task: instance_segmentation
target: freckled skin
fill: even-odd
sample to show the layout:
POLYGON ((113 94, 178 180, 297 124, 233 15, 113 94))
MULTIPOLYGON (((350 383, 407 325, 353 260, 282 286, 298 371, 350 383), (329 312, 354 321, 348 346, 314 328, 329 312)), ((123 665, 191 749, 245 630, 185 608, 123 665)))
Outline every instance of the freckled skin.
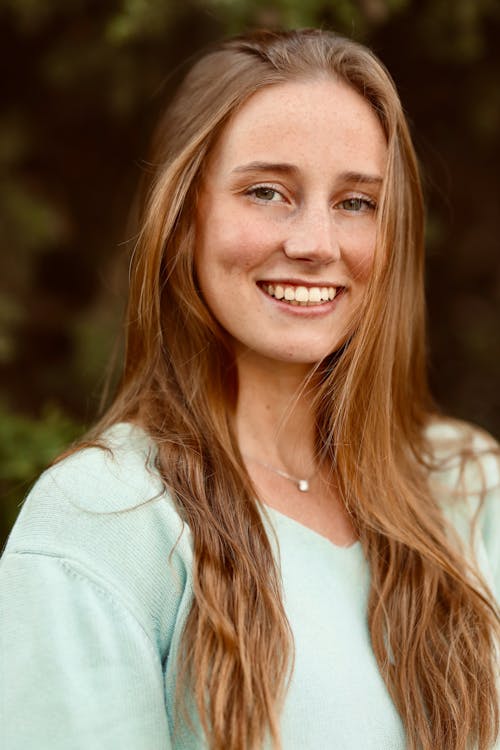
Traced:
POLYGON ((237 355, 252 356, 275 362, 312 365, 339 347, 349 334, 352 316, 364 293, 372 268, 376 231, 376 204, 380 189, 380 182, 364 182, 345 176, 352 173, 383 178, 388 153, 381 125, 368 103, 350 87, 331 78, 323 78, 277 85, 259 91, 237 112, 223 132, 211 156, 198 207, 197 226, 196 269, 202 295, 215 317, 231 336, 237 355), (257 282, 293 279, 320 286, 344 286, 346 291, 324 314, 308 317, 274 300, 264 293, 257 282), (256 162, 267 164, 247 171, 241 169, 256 162), (269 165, 288 165, 288 171, 269 165))

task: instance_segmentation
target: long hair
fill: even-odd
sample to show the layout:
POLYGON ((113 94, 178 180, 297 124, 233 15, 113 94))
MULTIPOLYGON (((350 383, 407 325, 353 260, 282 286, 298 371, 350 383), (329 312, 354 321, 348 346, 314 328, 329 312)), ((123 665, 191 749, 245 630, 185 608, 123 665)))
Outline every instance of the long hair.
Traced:
POLYGON ((188 690, 194 698, 210 750, 257 750, 268 735, 279 748, 279 716, 293 662, 293 642, 282 599, 279 571, 229 419, 237 397, 237 374, 230 344, 199 294, 194 268, 196 200, 208 155, 232 115, 259 89, 285 82, 329 75, 348 84, 372 105, 387 140, 388 160, 378 212, 377 248, 373 273, 356 325, 343 349, 322 362, 317 373, 316 418, 317 453, 335 472, 343 500, 351 516, 371 571, 371 588, 367 613, 373 648, 381 673, 405 725, 409 750, 465 750, 470 741, 487 750, 499 730, 494 658, 495 610, 485 586, 469 567, 465 555, 448 530, 430 482, 433 449, 425 435, 433 411, 426 384, 425 322, 423 292, 423 205, 416 158, 395 86, 382 64, 367 48, 327 31, 303 30, 282 33, 260 32, 229 40, 205 55, 193 66, 160 124, 151 162, 151 175, 131 270, 124 374, 117 396, 98 428, 120 421, 138 422, 150 435, 158 447, 158 468, 181 515, 192 531, 194 550, 194 598, 184 632, 179 704, 188 690))

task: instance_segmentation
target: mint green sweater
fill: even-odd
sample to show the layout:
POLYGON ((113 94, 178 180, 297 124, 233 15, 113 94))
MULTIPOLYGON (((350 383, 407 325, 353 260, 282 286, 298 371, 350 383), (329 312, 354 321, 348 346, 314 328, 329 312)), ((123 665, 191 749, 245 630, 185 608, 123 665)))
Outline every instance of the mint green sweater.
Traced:
MULTIPOLYGON (((182 630, 192 599, 192 549, 190 531, 182 523, 153 466, 152 446, 140 429, 121 423, 106 435, 114 453, 93 448, 80 451, 45 472, 24 504, 0 563, 0 747, 4 750, 200 750, 206 746, 195 730, 173 726, 176 662, 182 630)), ((279 547, 285 606, 295 641, 295 668, 281 719, 283 750, 403 750, 406 744, 402 724, 380 675, 370 643, 366 615, 369 572, 359 543, 344 549, 271 508, 264 523, 273 525, 279 547)), ((489 455, 468 470, 469 502, 446 507, 446 512, 462 537, 468 538, 482 472, 490 490, 481 514, 474 547, 480 568, 497 594, 500 581, 500 497, 498 460, 489 455)), ((436 491, 443 493, 457 481, 457 469, 452 467, 436 476, 436 491)), ((431 429, 436 441, 452 438, 455 428, 440 423, 431 429)), ((478 452, 484 439, 477 433, 476 442, 478 452)))

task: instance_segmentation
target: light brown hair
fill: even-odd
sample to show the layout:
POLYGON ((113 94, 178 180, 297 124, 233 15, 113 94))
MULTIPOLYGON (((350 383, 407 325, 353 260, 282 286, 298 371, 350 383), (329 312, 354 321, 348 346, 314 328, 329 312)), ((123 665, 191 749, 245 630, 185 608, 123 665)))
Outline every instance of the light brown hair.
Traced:
POLYGON ((194 598, 183 636, 184 681, 179 690, 179 701, 187 688, 193 693, 210 750, 257 750, 268 732, 279 747, 279 715, 292 662, 293 643, 282 600, 279 572, 232 428, 230 417, 239 385, 228 339, 199 296, 194 268, 196 199, 208 155, 231 116, 259 89, 287 81, 329 75, 347 83, 371 104, 383 128, 388 148, 388 163, 379 207, 376 261, 363 308, 348 343, 321 364, 317 373, 317 453, 332 466, 370 567, 371 585, 367 614, 373 648, 382 675, 404 723, 410 750, 465 750, 473 740, 480 750, 490 747, 499 728, 493 644, 498 621, 491 598, 449 532, 429 482, 433 451, 425 432, 433 409, 427 391, 423 286, 423 206, 417 164, 401 105, 390 75, 370 51, 329 31, 306 30, 281 33, 263 32, 232 39, 205 55, 191 69, 161 123, 152 160, 154 172, 143 208, 140 233, 132 264, 125 370, 119 392, 98 429, 118 421, 135 421, 148 431, 158 447, 158 467, 180 513, 192 531, 194 548, 194 598))

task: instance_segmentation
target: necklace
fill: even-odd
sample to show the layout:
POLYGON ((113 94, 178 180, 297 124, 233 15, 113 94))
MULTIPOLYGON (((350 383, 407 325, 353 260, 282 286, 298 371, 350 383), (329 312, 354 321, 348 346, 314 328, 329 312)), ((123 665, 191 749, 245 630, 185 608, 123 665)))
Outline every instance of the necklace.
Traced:
POLYGON ((294 483, 300 492, 308 492, 310 488, 310 481, 315 477, 316 473, 315 471, 309 478, 299 478, 289 474, 283 470, 275 468, 268 464, 260 461, 247 455, 246 458, 282 477, 294 483))

